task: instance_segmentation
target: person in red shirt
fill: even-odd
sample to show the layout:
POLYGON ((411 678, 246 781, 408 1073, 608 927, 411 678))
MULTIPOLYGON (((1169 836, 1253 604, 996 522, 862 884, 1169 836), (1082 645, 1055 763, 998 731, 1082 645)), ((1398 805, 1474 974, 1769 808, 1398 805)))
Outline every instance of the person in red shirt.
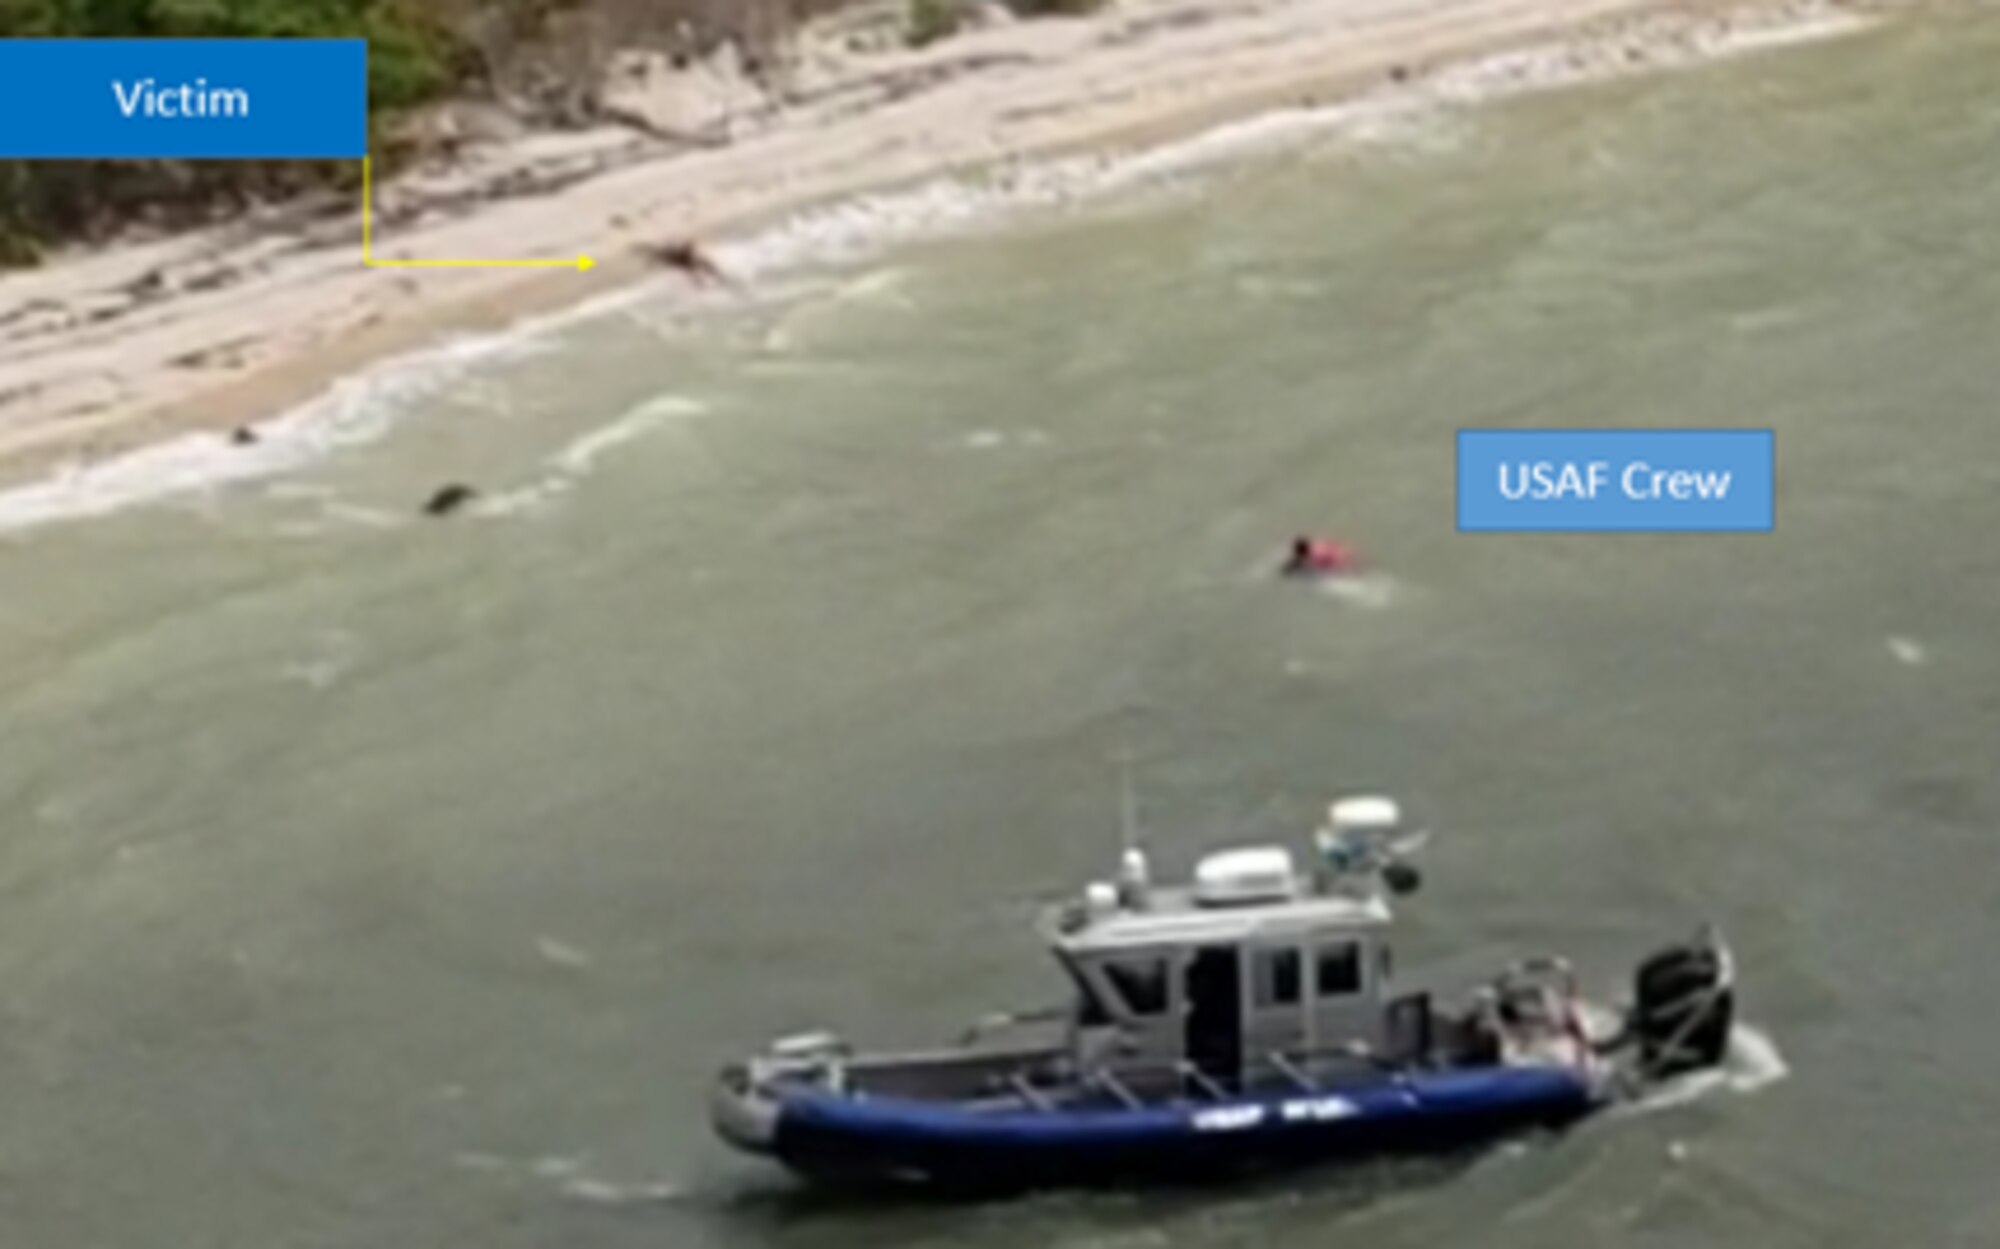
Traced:
POLYGON ((1284 572, 1288 576, 1320 576, 1353 572, 1358 562, 1356 555, 1349 547, 1333 540, 1302 535, 1294 540, 1284 572))

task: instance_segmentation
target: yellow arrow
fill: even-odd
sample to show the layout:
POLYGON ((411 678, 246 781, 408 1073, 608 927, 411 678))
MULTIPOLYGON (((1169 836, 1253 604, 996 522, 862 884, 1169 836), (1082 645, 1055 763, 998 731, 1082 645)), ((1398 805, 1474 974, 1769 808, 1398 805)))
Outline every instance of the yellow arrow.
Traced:
POLYGON ((458 268, 481 267, 528 268, 573 268, 583 272, 593 268, 596 262, 586 254, 572 259, 379 259, 372 255, 372 181, 371 158, 363 156, 363 195, 362 212, 364 265, 373 268, 458 268))

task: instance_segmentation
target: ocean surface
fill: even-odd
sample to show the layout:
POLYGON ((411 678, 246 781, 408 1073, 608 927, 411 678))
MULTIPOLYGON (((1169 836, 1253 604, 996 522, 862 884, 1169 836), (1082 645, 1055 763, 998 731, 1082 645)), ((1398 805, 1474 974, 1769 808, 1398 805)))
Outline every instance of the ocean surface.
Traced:
MULTIPOLYGON (((0 1243, 11 1249, 847 1249, 1218 1249, 1272 1246, 2000 1246, 2000 958, 2000 424, 2000 22, 1961 14, 1677 72, 1492 103, 1371 116, 1204 168, 1165 160, 1115 194, 757 277, 755 295, 673 299, 664 284, 520 343, 349 387, 331 401, 352 440, 284 472, 0 538, 0 1243), (710 1140, 702 1099, 715 1066, 776 1032, 830 1024, 867 1043, 935 1041, 991 1008, 1042 1003, 1058 985, 1027 925, 1039 906, 1112 867, 1123 755, 1162 871, 1226 841, 1304 836, 1335 791, 1385 788, 1438 829, 1398 960, 1460 985, 1521 953, 1563 951, 1614 994, 1636 957, 1712 918, 1738 946, 1745 1013, 1783 1055, 1784 1078, 1440 1165, 1366 1167, 1192 1197, 1051 1196, 970 1208, 829 1201, 710 1140), (1726 536, 1462 536, 1453 530, 1453 432, 1462 425, 1774 426, 1778 438, 1777 532, 1726 536), (1273 560, 1301 529, 1353 542, 1372 571, 1341 594, 1274 582, 1273 560), (478 484, 482 506, 439 523, 413 513, 443 480, 478 484)), ((0 519, 31 514, 49 495, 0 498, 0 519)))

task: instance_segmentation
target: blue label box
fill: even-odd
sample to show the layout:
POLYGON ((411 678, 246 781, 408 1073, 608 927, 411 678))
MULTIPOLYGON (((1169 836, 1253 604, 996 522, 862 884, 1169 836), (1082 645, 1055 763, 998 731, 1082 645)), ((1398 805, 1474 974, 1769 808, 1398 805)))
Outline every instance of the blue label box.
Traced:
POLYGON ((1772 430, 1524 430, 1464 429, 1457 436, 1457 526, 1464 532, 1767 532, 1775 526, 1775 438, 1772 430))
POLYGON ((360 39, 0 39, 0 159, 131 159, 360 158, 367 152, 367 44, 360 39))

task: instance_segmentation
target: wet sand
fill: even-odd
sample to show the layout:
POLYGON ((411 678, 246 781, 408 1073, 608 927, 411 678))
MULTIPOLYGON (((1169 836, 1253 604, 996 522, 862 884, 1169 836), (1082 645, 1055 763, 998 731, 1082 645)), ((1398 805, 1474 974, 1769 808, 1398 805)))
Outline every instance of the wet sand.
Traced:
POLYGON ((1461 71, 1469 90, 1502 92, 1697 58, 1767 37, 1840 28, 1864 6, 1803 0, 1745 6, 1694 0, 1291 0, 1259 6, 1210 0, 1123 2, 1096 19, 1031 22, 977 31, 922 51, 883 52, 822 68, 809 100, 723 147, 664 154, 607 134, 538 141, 540 155, 497 153, 524 169, 600 168, 548 193, 425 214, 421 192, 408 184, 381 188, 377 199, 404 207, 377 234, 377 253, 387 257, 594 257, 593 271, 367 270, 359 262, 358 214, 289 227, 243 226, 64 258, 40 270, 0 278, 0 477, 18 481, 58 466, 88 465, 189 430, 228 430, 270 419, 370 365, 463 335, 491 331, 610 292, 653 274, 641 251, 664 238, 692 235, 728 244, 855 194, 1085 152, 1132 151, 1275 108, 1323 104, 1367 93, 1432 91, 1441 75, 1461 71))
POLYGON ((1995 1007, 2000 710, 2000 547, 1991 397, 2000 383, 2000 114, 1991 106, 2000 19, 1951 16, 1778 54, 1329 133, 1113 203, 895 248, 812 278, 806 295, 691 318, 666 286, 424 392, 364 396, 394 432, 271 480, 6 537, 0 562, 0 985, 10 1111, 0 1123, 0 1243, 11 1249, 552 1249, 1256 1249, 1290 1243, 1500 1249, 1991 1249, 1995 1007), (1790 1078, 1437 1166, 1342 1169, 1224 1193, 1053 1196, 972 1209, 829 1202, 714 1140, 704 1102, 717 1066, 774 1034, 832 1026, 866 1047, 946 1042, 982 1013, 1058 1001, 1064 983, 1029 927, 1038 908, 1116 866, 1120 758, 1130 757, 1140 827, 1163 877, 1219 844, 1303 838, 1336 791, 1384 790, 1437 831, 1395 960, 1410 982, 1452 995, 1518 954, 1567 953, 1592 993, 1616 998, 1634 959, 1709 918, 1739 952, 1744 1019, 1774 1039, 1790 1078), (1779 440, 1779 524, 1770 535, 1472 536, 1453 531, 1452 437, 1466 424, 1602 425, 1774 427, 1779 440), (1376 576, 1342 598, 1271 579, 1286 537, 1305 528, 1355 544, 1376 576), (415 510, 444 479, 477 482, 482 504, 441 522, 415 510))

